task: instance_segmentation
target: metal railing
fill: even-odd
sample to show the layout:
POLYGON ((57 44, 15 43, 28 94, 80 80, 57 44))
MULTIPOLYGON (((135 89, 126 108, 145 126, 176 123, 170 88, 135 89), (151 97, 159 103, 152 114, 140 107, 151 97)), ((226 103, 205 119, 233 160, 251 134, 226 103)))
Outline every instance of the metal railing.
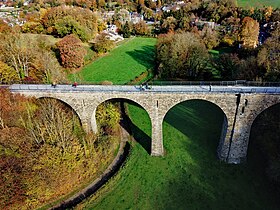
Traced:
POLYGON ((268 87, 280 87, 280 82, 264 82, 252 81, 240 80, 237 80, 233 81, 149 81, 148 84, 151 85, 156 85, 160 86, 169 85, 180 85, 199 86, 209 85, 218 86, 249 86, 268 87))
MULTIPOLYGON (((247 86, 268 87, 280 87, 280 82, 270 82, 250 81, 243 80, 227 81, 164 81, 154 80, 156 81, 151 81, 143 83, 141 84, 143 85, 147 84, 151 86, 165 86, 176 85, 197 86, 203 86, 207 85, 218 86, 247 86)), ((40 85, 41 84, 35 81, 12 81, 14 82, 6 83, 0 83, 0 85, 25 84, 36 84, 40 85)), ((78 85, 97 85, 108 86, 108 84, 101 84, 104 82, 88 82, 84 81, 82 82, 78 82, 78 85)), ((115 85, 120 86, 130 86, 134 84, 113 84, 115 87, 115 85)), ((57 83, 60 85, 71 85, 71 83, 57 83)))
POLYGON ((280 94, 280 87, 255 86, 238 86, 240 85, 233 86, 211 85, 205 85, 207 84, 199 85, 166 85, 162 86, 158 85, 152 85, 148 84, 144 85, 134 85, 136 86, 128 85, 79 85, 75 86, 69 85, 63 85, 59 84, 55 86, 50 85, 34 84, 31 85, 15 84, 8 87, 12 92, 34 91, 55 92, 138 92, 143 93, 147 92, 172 93, 172 92, 177 93, 181 92, 183 93, 187 92, 192 93, 257 93, 276 94, 280 94))

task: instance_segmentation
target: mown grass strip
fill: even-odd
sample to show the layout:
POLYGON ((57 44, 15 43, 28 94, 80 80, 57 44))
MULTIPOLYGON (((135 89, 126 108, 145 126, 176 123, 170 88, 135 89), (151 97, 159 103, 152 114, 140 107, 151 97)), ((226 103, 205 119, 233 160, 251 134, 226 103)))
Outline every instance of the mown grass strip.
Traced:
POLYGON ((155 48, 156 38, 149 38, 135 37, 117 47, 108 54, 98 59, 90 64, 86 66, 78 73, 71 77, 84 82, 92 82, 99 83, 105 80, 111 81, 114 84, 124 84, 133 80, 142 73, 149 69, 154 68, 155 63, 154 59, 155 53, 155 48))
POLYGON ((274 8, 280 8, 280 1, 278 0, 237 0, 238 6, 247 8, 254 7, 261 8, 265 6, 272 6, 274 8))

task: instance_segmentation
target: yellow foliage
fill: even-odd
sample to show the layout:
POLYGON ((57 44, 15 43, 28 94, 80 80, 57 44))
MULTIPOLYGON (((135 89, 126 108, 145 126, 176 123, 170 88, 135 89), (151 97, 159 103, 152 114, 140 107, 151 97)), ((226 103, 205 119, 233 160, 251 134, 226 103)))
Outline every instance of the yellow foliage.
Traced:
POLYGON ((16 81, 18 79, 16 71, 11 67, 9 66, 5 63, 1 61, 0 62, 0 83, 8 83, 14 81, 16 81))

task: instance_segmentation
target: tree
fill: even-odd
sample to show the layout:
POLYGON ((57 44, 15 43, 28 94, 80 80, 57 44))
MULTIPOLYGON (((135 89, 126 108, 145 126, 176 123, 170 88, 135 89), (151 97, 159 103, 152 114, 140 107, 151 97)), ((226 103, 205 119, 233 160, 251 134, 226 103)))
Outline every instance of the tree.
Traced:
POLYGON ((226 53, 224 54, 223 54, 218 57, 213 57, 213 64, 214 68, 218 70, 219 73, 221 78, 224 80, 234 80, 238 78, 240 62, 240 59, 239 59, 237 54, 232 54, 226 53))
POLYGON ((100 132, 106 134, 106 135, 115 133, 120 121, 120 113, 116 103, 114 104, 110 102, 104 102, 104 103, 98 106, 96 113, 96 117, 98 124, 100 132))
POLYGON ((82 26, 75 20, 70 16, 66 16, 56 22, 55 25, 56 30, 58 34, 62 37, 66 36, 67 35, 74 34, 78 37, 83 41, 87 41, 90 39, 90 35, 83 26, 82 26))
POLYGON ((107 34, 105 33, 103 33, 98 36, 97 37, 95 43, 93 45, 93 50, 97 52, 98 53, 104 53, 108 52, 115 46, 113 41, 107 38, 107 34))
POLYGON ((265 69, 265 79, 269 81, 279 81, 280 79, 280 55, 279 51, 280 47, 280 28, 279 26, 271 33, 271 37, 267 39, 259 52, 257 57, 258 59, 258 64, 265 69))
POLYGON ((203 75, 207 70, 208 53, 205 46, 200 39, 191 33, 187 32, 182 33, 170 33, 165 35, 161 35, 158 40, 156 47, 156 53, 158 65, 158 73, 161 78, 168 79, 176 78, 185 79, 203 79, 203 75))
POLYGON ((274 10, 271 15, 270 19, 273 23, 274 22, 280 21, 280 9, 278 8, 274 10))
POLYGON ((57 43, 57 45, 59 52, 62 66, 66 68, 78 68, 82 66, 84 62, 84 57, 86 53, 85 49, 83 48, 81 40, 74 35, 66 35, 62 40, 57 43))
POLYGON ((76 32, 71 32, 80 36, 79 33, 85 32, 85 37, 87 40, 94 37, 98 31, 98 23, 96 15, 88 9, 78 7, 61 6, 55 7, 48 10, 44 15, 41 20, 41 22, 48 34, 58 35, 57 28, 58 27, 60 31, 63 35, 68 33, 70 31, 78 31, 76 32), (64 33, 66 29, 67 33, 64 33))
POLYGON ((0 21, 0 33, 10 32, 11 30, 11 28, 7 25, 9 24, 5 23, 1 18, 0 21))
POLYGON ((165 33, 174 31, 176 29, 178 21, 174 17, 170 16, 171 17, 167 17, 164 21, 161 26, 161 30, 165 33))
POLYGON ((141 21, 133 25, 133 30, 135 35, 142 35, 140 36, 148 35, 150 32, 148 27, 145 21, 141 21))
POLYGON ((17 80, 18 79, 17 76, 16 72, 13 68, 9 66, 5 63, 1 61, 0 62, 0 85, 1 83, 3 84, 12 82, 17 80))
POLYGON ((133 27, 132 29, 132 24, 127 21, 126 22, 123 26, 122 29, 123 36, 124 38, 128 38, 132 35, 131 34, 133 27))
POLYGON ((246 48, 251 48, 256 47, 258 43, 259 27, 259 23, 255 20, 250 17, 245 17, 242 21, 240 33, 240 40, 242 45, 246 48))
POLYGON ((218 32, 214 29, 212 29, 209 27, 205 25, 202 30, 202 31, 199 32, 200 36, 204 43, 207 48, 207 49, 211 49, 219 45, 219 36, 218 32))
POLYGON ((49 81, 53 76, 57 76, 57 79, 62 80, 64 76, 58 63, 53 53, 48 49, 44 48, 44 42, 39 40, 31 39, 27 36, 22 35, 17 33, 11 33, 7 34, 0 34, 1 41, 0 46, 0 60, 5 63, 12 68, 9 68, 2 66, 2 75, 6 77, 1 79, 10 81, 11 79, 20 81, 26 78, 32 78, 32 80, 43 82, 49 81))
POLYGON ((10 33, 9 35, 5 34, 1 34, 0 53, 0 60, 1 60, 10 66, 14 68, 17 74, 17 79, 20 80, 29 75, 29 68, 32 61, 32 51, 35 51, 32 47, 32 41, 26 37, 22 37, 19 33, 10 33))

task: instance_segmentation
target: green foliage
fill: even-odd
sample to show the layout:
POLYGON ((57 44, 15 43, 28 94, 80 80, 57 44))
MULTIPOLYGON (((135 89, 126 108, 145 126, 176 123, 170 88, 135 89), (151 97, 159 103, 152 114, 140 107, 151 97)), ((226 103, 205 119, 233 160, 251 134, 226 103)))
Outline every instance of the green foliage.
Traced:
POLYGON ((78 37, 83 41, 85 41, 89 40, 90 36, 91 35, 87 32, 86 31, 85 27, 81 26, 74 18, 70 16, 66 16, 59 20, 55 23, 55 27, 56 29, 58 34, 62 37, 66 36, 67 35, 74 34, 78 37))
POLYGON ((37 22, 26 22, 22 27, 22 32, 25 33, 36 33, 34 34, 38 33, 39 34, 45 32, 45 31, 41 23, 37 22))
POLYGON ((188 32, 181 33, 172 33, 165 35, 160 36, 158 40, 157 47, 157 51, 158 73, 160 78, 167 79, 177 78, 184 79, 203 79, 203 75, 206 70, 208 55, 206 48, 202 41, 193 34, 188 32))
POLYGON ((118 105, 111 102, 105 102, 98 106, 98 107, 96 111, 96 118, 100 133, 103 135, 105 134, 108 135, 115 133, 119 127, 120 117, 120 112, 118 108, 118 105))

